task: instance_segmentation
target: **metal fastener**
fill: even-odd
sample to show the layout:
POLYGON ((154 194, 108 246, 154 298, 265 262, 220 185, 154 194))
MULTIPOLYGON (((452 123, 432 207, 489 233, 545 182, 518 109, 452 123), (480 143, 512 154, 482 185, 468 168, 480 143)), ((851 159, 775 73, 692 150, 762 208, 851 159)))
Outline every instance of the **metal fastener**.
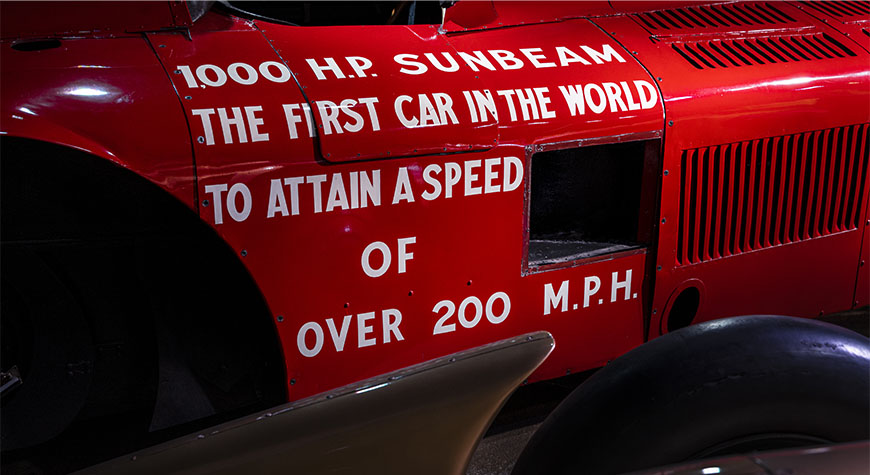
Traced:
POLYGON ((656 271, 660 271, 662 270, 662 266, 660 265, 658 265, 656 269, 658 270, 656 271))
POLYGON ((669 171, 668 170, 664 170, 663 173, 664 176, 668 176, 669 175, 669 171))
POLYGON ((295 378, 291 378, 290 383, 291 385, 295 385, 296 383, 296 382, 295 378))
POLYGON ((204 199, 203 201, 202 199, 202 206, 205 207, 209 206, 209 201, 208 199, 204 199))
POLYGON ((241 249, 241 253, 240 253, 242 257, 245 257, 247 255, 247 251, 243 249, 242 251, 241 249))
POLYGON ((201 144, 204 143, 205 143, 205 138, 202 136, 198 136, 197 138, 197 142, 201 144))
POLYGON ((662 218, 661 223, 664 224, 666 223, 666 218, 662 218))
POLYGON ((282 315, 278 315, 276 318, 278 322, 283 322, 284 318, 282 315))
POLYGON ((673 121, 671 120, 668 121, 668 126, 673 126, 673 121))
POLYGON ((183 99, 187 100, 191 100, 192 98, 193 97, 188 95, 183 97, 185 98, 183 99))

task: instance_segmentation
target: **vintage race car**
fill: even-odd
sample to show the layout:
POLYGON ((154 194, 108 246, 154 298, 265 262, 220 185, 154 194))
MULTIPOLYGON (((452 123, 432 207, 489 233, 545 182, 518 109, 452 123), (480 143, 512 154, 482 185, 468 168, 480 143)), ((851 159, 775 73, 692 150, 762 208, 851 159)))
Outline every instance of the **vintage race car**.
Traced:
MULTIPOLYGON (((816 317, 870 304, 868 185, 870 105, 870 8, 867 2, 520 2, 222 3, 169 1, 137 3, 2 3, 0 86, 2 290, 3 461, 52 471, 76 469, 194 431, 498 342, 545 330, 556 343, 551 355, 526 378, 529 383, 602 367, 635 348, 647 357, 627 360, 655 377, 645 384, 672 387, 685 358, 717 371, 685 377, 686 392, 720 379, 740 386, 731 401, 697 402, 720 417, 760 399, 742 395, 771 392, 743 421, 763 420, 770 403, 789 399, 769 386, 787 387, 818 373, 800 370, 825 351, 850 357, 850 364, 817 363, 832 379, 816 393, 783 405, 788 416, 699 437, 677 451, 633 458, 606 456, 606 448, 586 446, 607 461, 604 472, 659 465, 744 445, 744 438, 833 442, 867 438, 867 339, 846 340, 831 327, 774 319, 755 326, 694 325, 727 317, 764 314, 816 317), (787 380, 749 377, 770 372, 774 362, 787 380), (764 345, 792 356, 757 356, 764 345), (764 335, 762 342, 731 328, 764 335), (808 417, 816 407, 827 423, 808 417)), ((575 399, 603 404, 574 403, 561 420, 584 421, 639 402, 618 391, 613 369, 575 399)), ((648 407, 642 438, 657 438, 679 406, 648 407)), ((577 439, 557 426, 536 436, 538 446, 577 439)), ((525 468, 559 456, 530 447, 525 468)), ((651 387, 628 385, 641 400, 651 387)), ((614 449, 625 434, 613 433, 608 442, 614 449)))

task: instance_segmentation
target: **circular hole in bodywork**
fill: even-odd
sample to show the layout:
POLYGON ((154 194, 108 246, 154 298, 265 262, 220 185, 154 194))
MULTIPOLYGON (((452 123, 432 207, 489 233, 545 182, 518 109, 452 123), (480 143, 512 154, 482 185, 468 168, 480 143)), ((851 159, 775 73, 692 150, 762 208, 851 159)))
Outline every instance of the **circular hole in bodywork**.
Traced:
POLYGON ((694 287, 687 287, 678 295, 673 304, 667 317, 667 329, 669 333, 691 324, 697 312, 700 302, 700 292, 698 288, 694 287))

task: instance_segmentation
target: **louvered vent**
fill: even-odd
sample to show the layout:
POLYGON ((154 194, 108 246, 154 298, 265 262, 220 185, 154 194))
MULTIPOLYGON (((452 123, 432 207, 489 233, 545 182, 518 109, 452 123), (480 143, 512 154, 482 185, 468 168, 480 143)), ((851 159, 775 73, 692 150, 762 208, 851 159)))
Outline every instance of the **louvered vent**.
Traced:
POLYGON ((856 228, 859 224, 861 199, 865 192, 868 162, 868 123, 845 127, 715 146, 684 151, 682 157, 680 212, 676 265, 693 264, 778 245, 810 239, 856 228))
POLYGON ((684 59, 697 69, 709 69, 735 67, 792 62, 855 56, 856 54, 842 44, 826 34, 745 38, 729 40, 717 40, 674 43, 670 46, 684 59))
POLYGON ((768 25, 790 23, 796 21, 772 3, 764 2, 754 2, 750 3, 736 3, 707 6, 687 7, 641 13, 634 15, 652 32, 665 32, 673 30, 685 30, 719 28, 753 28, 760 25, 768 25))
POLYGON ((802 4, 806 6, 831 16, 839 18, 862 16, 870 15, 870 1, 803 1, 802 4))

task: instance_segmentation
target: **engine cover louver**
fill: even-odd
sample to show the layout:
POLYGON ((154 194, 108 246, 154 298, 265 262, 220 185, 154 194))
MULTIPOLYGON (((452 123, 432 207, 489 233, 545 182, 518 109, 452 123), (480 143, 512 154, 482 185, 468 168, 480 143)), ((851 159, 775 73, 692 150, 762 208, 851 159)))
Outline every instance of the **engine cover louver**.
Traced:
POLYGON ((671 47, 685 60, 697 69, 710 69, 805 61, 856 56, 854 52, 833 38, 825 34, 815 34, 813 35, 804 35, 726 39, 672 43, 671 47))
POLYGON ((797 21, 771 3, 767 2, 753 2, 751 3, 736 3, 707 6, 685 7, 635 14, 634 16, 652 32, 667 32, 685 30, 732 28, 741 28, 754 29, 763 25, 781 25, 797 21))
POLYGON ((681 160, 681 188, 676 261, 677 266, 699 263, 764 248, 811 239, 857 228, 859 224, 861 199, 865 192, 868 162, 868 123, 850 126, 694 149, 684 151, 681 160))
POLYGON ((803 5, 836 18, 858 17, 870 15, 870 1, 802 1, 803 5))

